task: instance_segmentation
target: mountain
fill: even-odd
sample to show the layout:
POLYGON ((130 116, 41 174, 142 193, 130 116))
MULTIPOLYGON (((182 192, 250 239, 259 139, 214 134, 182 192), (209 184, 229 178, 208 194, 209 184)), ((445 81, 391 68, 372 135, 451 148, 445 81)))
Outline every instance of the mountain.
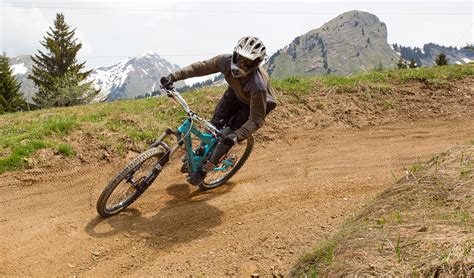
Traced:
MULTIPOLYGON (((101 91, 96 101, 110 101, 118 99, 131 99, 150 94, 158 89, 160 85, 159 81, 161 77, 179 69, 179 66, 172 64, 155 53, 150 51, 139 57, 128 58, 114 65, 107 67, 101 67, 92 71, 87 80, 92 82, 93 86, 101 91)), ((29 55, 22 55, 10 59, 10 64, 14 75, 21 84, 21 90, 28 102, 33 102, 32 97, 37 91, 33 81, 27 78, 31 71, 33 63, 29 55)), ((185 82, 177 82, 175 87, 180 88, 185 86, 185 82)))
POLYGON ((31 73, 33 63, 29 55, 23 55, 8 59, 9 60, 13 74, 18 81, 21 82, 21 87, 20 89, 24 96, 28 102, 33 102, 32 99, 37 90, 36 89, 33 81, 27 78, 31 73))
POLYGON ((381 65, 385 68, 394 68, 400 58, 387 42, 387 26, 374 15, 366 12, 353 10, 342 14, 331 20, 320 27, 295 38, 291 43, 270 57, 267 64, 267 69, 273 78, 282 78, 294 75, 307 76, 330 74, 344 75, 373 70, 381 65))
MULTIPOLYGON (((179 66, 170 63, 155 53, 150 51, 139 57, 129 58, 109 67, 102 67, 95 69, 89 76, 87 80, 93 82, 94 87, 101 90, 101 92, 97 99, 101 101, 104 100, 110 101, 118 99, 131 99, 150 94, 160 87, 160 78, 170 73, 179 69, 179 66)), ((184 82, 177 82, 175 87, 179 88, 185 86, 184 82)))
POLYGON ((469 49, 465 48, 458 49, 457 47, 447 47, 432 43, 428 43, 423 46, 423 48, 415 47, 409 47, 403 46, 396 44, 393 45, 394 50, 400 53, 402 58, 408 61, 412 60, 412 59, 416 61, 418 66, 434 66, 436 57, 441 53, 443 53, 447 56, 449 64, 465 64, 474 61, 474 51, 469 49))

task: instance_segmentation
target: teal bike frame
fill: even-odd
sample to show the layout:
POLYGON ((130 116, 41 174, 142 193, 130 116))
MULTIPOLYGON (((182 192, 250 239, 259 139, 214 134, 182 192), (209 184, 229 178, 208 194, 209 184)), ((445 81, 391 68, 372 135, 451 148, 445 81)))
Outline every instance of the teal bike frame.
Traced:
MULTIPOLYGON (((188 117, 176 130, 168 128, 165 131, 151 146, 152 147, 162 146, 166 151, 165 155, 161 164, 162 166, 169 161, 169 159, 174 152, 184 144, 187 160, 187 165, 188 173, 191 174, 197 171, 203 162, 208 156, 218 142, 218 138, 224 138, 222 132, 206 120, 200 117, 190 109, 186 102, 178 92, 173 88, 169 89, 164 89, 168 96, 176 100, 184 109, 188 117), (163 140, 170 135, 175 135, 178 143, 170 148, 163 140), (193 150, 192 139, 191 135, 195 135, 200 140, 199 151, 193 150), (208 132, 204 133, 194 126, 194 121, 200 122, 208 132)), ((229 167, 233 166, 234 162, 230 160, 223 160, 221 166, 213 169, 210 171, 227 171, 229 167)))

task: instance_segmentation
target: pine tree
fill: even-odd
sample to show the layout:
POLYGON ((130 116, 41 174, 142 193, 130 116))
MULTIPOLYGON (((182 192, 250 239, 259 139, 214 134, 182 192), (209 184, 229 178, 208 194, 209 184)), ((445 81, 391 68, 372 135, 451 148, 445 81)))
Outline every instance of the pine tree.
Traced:
POLYGON ((19 111, 25 108, 26 103, 22 97, 22 93, 20 91, 20 85, 17 81, 13 76, 8 57, 4 53, 0 57, 0 114, 8 112, 12 112, 19 111))
POLYGON ((417 63, 415 59, 411 59, 409 64, 408 67, 411 68, 415 68, 419 67, 417 65, 417 63))
MULTIPOLYGON (((81 63, 77 63, 76 56, 82 45, 75 37, 75 29, 71 30, 70 26, 66 24, 63 13, 58 13, 54 22, 54 27, 50 28, 41 44, 46 50, 46 52, 39 50, 37 55, 31 57, 34 63, 32 70, 32 74, 28 78, 33 80, 38 89, 38 93, 33 98, 34 102, 40 107, 48 107, 60 105, 65 106, 64 102, 56 100, 59 95, 57 84, 68 74, 76 78, 65 78, 71 81, 75 80, 76 84, 68 84, 79 86, 87 77, 91 71, 80 72, 84 69, 85 62, 81 63)), ((83 99, 89 99, 86 95, 83 99)), ((70 105, 77 102, 69 102, 70 105)))
POLYGON ((440 53, 436 58, 435 61, 436 65, 441 66, 447 65, 448 63, 448 59, 447 59, 445 54, 444 53, 440 53))
POLYGON ((99 91, 96 91, 92 86, 91 82, 81 82, 80 77, 74 72, 68 72, 63 76, 56 79, 53 85, 53 89, 56 93, 55 97, 47 104, 48 107, 57 106, 71 106, 88 103, 90 102, 98 95, 99 91))
POLYGON ((404 59, 400 57, 400 58, 397 64, 397 68, 400 69, 406 69, 407 67, 407 66, 404 59))

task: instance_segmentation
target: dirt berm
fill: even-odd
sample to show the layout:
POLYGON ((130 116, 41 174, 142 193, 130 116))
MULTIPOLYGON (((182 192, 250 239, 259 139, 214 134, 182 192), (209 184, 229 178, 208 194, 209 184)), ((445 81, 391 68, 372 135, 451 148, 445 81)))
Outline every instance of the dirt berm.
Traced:
POLYGON ((290 90, 280 96, 281 104, 258 135, 259 140, 248 162, 228 184, 215 190, 203 192, 185 183, 176 158, 146 193, 123 214, 103 220, 96 215, 95 204, 98 196, 111 177, 123 166, 127 159, 116 155, 104 156, 101 147, 94 140, 84 141, 81 132, 69 134, 66 138, 77 151, 77 155, 69 159, 53 152, 30 169, 1 174, 0 179, 0 275, 39 276, 208 276, 212 277, 257 275, 264 276, 287 274, 301 255, 326 238, 341 225, 342 221, 405 174, 404 167, 429 160, 433 155, 474 139, 474 78, 470 76, 433 85, 420 79, 378 88, 378 93, 362 85, 350 92, 316 87, 304 95, 295 94, 290 90))
POLYGON ((406 176, 382 193, 360 212, 348 219, 335 235, 322 242, 296 266, 293 276, 328 277, 384 276, 395 277, 474 277, 474 254, 472 248, 474 237, 474 204, 473 200, 474 188, 474 144, 453 148, 432 158, 428 163, 414 165, 406 169, 406 176))

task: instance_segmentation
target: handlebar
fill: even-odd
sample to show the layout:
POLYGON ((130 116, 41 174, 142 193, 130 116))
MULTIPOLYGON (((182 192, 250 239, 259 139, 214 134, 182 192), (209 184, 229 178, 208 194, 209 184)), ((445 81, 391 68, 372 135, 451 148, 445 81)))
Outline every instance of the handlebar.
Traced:
POLYGON ((192 120, 196 120, 201 123, 217 137, 222 137, 224 136, 221 131, 216 128, 213 124, 196 114, 189 106, 182 96, 177 92, 175 88, 171 85, 172 86, 165 86, 167 87, 161 86, 161 87, 166 93, 168 97, 172 98, 175 100, 182 106, 186 113, 191 119, 192 120))

